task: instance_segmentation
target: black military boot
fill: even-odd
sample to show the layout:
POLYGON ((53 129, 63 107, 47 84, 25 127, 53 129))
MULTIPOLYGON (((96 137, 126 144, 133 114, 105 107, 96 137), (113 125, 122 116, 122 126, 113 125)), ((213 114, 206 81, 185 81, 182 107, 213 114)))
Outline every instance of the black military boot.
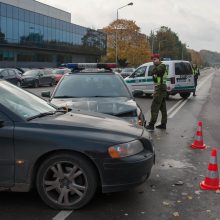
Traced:
POLYGON ((156 127, 156 128, 161 129, 166 129, 166 124, 161 124, 157 126, 156 127))
POLYGON ((154 124, 149 123, 145 128, 150 131, 154 131, 154 124))

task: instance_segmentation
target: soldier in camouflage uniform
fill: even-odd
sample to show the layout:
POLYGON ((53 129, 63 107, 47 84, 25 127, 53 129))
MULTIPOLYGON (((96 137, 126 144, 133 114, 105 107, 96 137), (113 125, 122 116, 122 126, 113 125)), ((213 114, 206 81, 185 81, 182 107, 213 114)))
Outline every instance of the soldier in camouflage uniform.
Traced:
POLYGON ((162 115, 161 124, 157 126, 156 127, 156 128, 161 129, 166 129, 167 119, 166 99, 167 93, 166 88, 167 72, 166 65, 161 62, 159 54, 153 54, 151 58, 153 61, 154 65, 154 69, 152 70, 152 74, 155 85, 155 86, 151 108, 151 119, 149 123, 146 127, 147 129, 152 131, 154 130, 154 126, 156 122, 158 117, 159 111, 161 111, 162 115))
POLYGON ((195 91, 196 93, 197 81, 200 74, 199 68, 198 68, 196 64, 193 64, 192 69, 193 74, 194 78, 194 83, 195 89, 193 93, 193 96, 196 96, 195 91))

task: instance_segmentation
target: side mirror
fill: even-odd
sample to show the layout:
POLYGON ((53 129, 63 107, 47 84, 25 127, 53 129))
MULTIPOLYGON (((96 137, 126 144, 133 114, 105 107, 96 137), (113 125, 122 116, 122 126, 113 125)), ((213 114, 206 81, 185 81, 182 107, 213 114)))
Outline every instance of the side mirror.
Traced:
POLYGON ((51 96, 51 95, 50 91, 44 91, 46 92, 42 92, 41 95, 43 97, 45 97, 50 98, 51 96))
POLYGON ((141 96, 145 93, 143 91, 139 90, 136 90, 132 91, 133 96, 136 97, 141 96))

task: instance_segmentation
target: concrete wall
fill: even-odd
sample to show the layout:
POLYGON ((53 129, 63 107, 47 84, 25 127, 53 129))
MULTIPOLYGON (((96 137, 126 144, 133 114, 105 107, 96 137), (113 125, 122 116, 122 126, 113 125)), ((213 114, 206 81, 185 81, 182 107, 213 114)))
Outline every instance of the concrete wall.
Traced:
POLYGON ((0 0, 0 2, 4 3, 18 7, 35 12, 52 17, 68 22, 71 22, 71 14, 62 10, 47 5, 36 1, 34 0, 0 0))

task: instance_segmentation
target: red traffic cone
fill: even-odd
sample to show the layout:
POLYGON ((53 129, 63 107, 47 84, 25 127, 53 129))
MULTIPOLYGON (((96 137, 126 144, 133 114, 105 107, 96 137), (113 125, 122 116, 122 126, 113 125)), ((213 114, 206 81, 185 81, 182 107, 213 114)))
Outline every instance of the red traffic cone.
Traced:
POLYGON ((215 147, 212 151, 210 161, 208 167, 208 176, 204 178, 206 179, 200 183, 200 188, 204 190, 216 190, 220 189, 219 178, 218 168, 217 159, 217 150, 215 147))
POLYGON ((198 123, 198 128, 196 134, 196 136, 194 142, 191 146, 192 148, 197 149, 204 149, 208 147, 204 144, 203 139, 202 124, 202 123, 200 120, 198 123))

